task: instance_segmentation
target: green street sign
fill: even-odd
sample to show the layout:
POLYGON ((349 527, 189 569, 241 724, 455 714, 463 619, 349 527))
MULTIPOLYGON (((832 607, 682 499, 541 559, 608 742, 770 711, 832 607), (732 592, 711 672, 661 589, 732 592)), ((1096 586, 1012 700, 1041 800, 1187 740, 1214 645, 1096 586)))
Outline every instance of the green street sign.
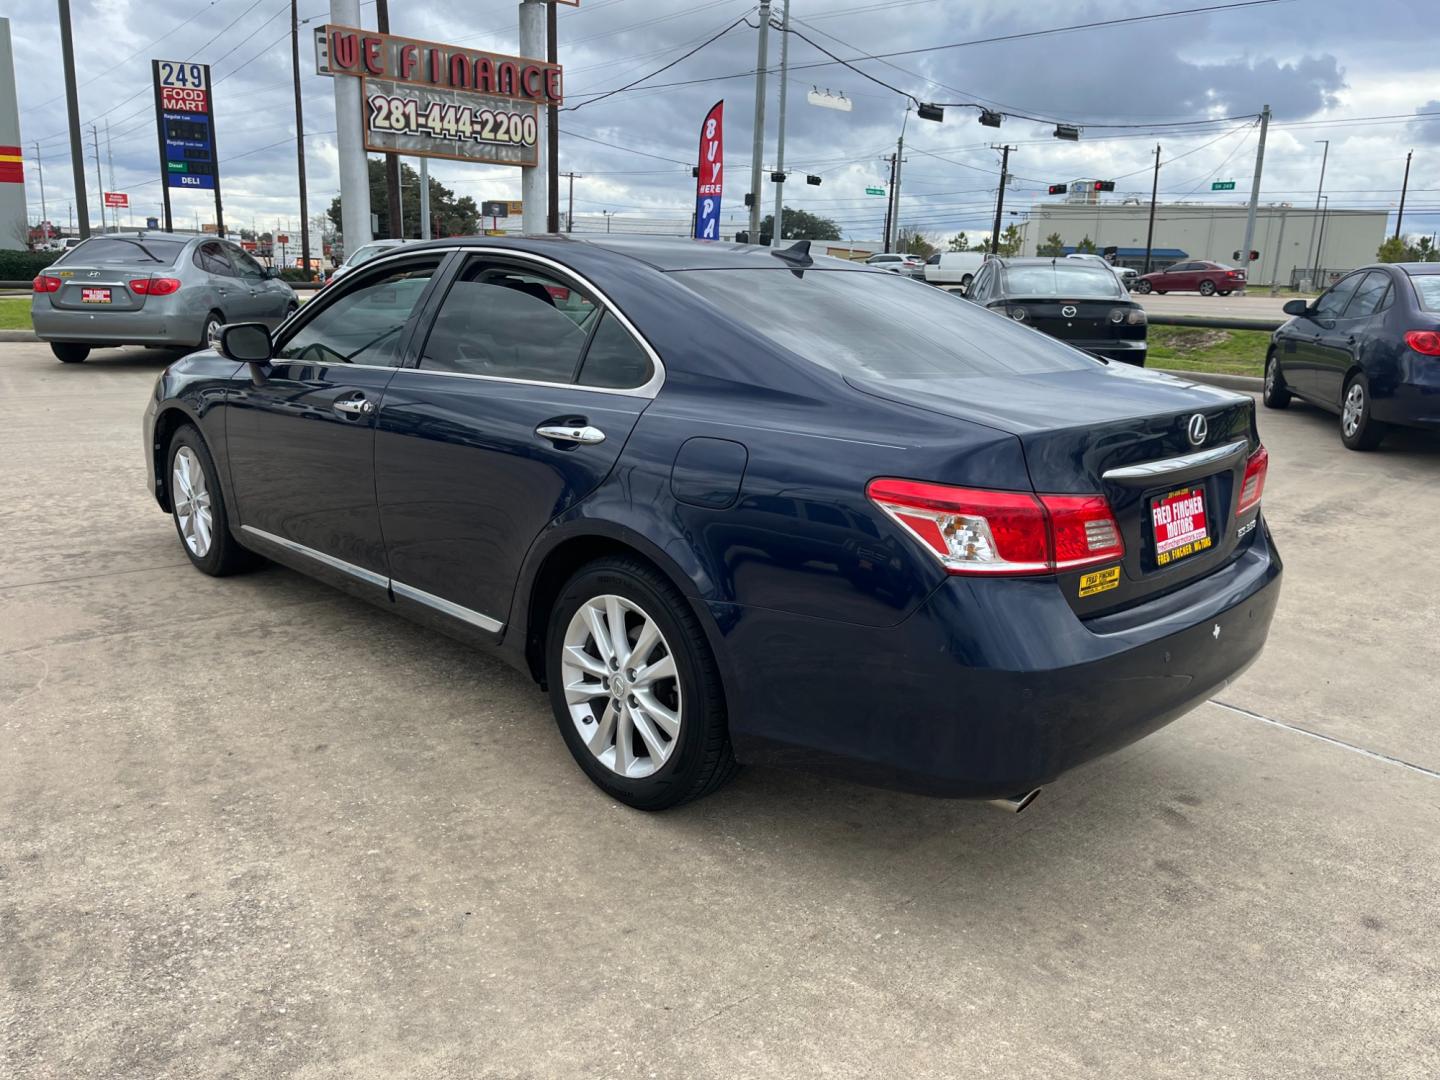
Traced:
POLYGON ((879 187, 868 187, 865 189, 867 195, 879 196, 883 196, 886 194, 884 189, 879 187))
POLYGON ((1217 181, 1212 183, 1212 191, 1234 190, 1236 187, 1236 182, 1232 180, 1230 181, 1217 181))

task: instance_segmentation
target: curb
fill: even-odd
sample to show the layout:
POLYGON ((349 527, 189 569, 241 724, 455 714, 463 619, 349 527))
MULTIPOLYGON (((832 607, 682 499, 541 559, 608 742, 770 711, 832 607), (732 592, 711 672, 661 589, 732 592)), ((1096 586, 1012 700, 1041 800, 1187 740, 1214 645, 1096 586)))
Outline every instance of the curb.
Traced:
POLYGON ((1172 369, 1154 368, 1154 370, 1177 377, 1204 384, 1251 393, 1257 393, 1263 390, 1263 378, 1218 373, 1191 371, 1172 369))
POLYGON ((29 331, 15 330, 0 330, 0 342, 37 342, 41 340, 33 333, 29 331))

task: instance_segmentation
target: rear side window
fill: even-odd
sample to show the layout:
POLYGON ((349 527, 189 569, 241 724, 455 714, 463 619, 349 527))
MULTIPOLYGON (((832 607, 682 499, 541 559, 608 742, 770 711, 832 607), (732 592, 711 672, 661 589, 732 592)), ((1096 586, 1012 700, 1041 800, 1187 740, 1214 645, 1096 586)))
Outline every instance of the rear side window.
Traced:
POLYGON ((1028 374, 1093 368, 1097 361, 1052 338, 928 286, 891 274, 843 270, 808 270, 797 276, 786 268, 672 271, 675 279, 716 306, 729 319, 816 364, 845 375, 866 378, 915 378, 1028 374))
POLYGON ((596 329, 586 351, 578 382, 582 385, 613 389, 629 389, 641 386, 648 382, 653 373, 653 365, 648 355, 614 315, 606 314, 596 329))
POLYGON ((57 263, 79 264, 87 262, 149 266, 173 266, 185 246, 185 242, 161 237, 97 237, 85 241, 71 248, 57 263))
POLYGON ((1421 305, 1425 310, 1440 312, 1440 274, 1435 275, 1412 275, 1410 279, 1418 297, 1421 305))

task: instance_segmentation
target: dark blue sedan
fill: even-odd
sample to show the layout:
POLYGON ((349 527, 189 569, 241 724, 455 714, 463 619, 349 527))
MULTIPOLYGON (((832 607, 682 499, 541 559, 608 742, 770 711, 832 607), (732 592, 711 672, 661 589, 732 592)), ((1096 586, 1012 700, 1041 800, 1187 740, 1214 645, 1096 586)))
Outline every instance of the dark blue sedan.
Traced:
POLYGON ((145 418, 146 457, 152 489, 197 569, 222 576, 265 556, 502 655, 548 690, 561 733, 584 772, 613 798, 648 810, 710 793, 744 761, 797 766, 928 794, 991 798, 1018 809, 1061 772, 1148 734, 1207 699, 1261 652, 1278 595, 1281 566, 1260 510, 1267 465, 1251 399, 1096 358, 910 279, 808 254, 805 242, 787 250, 629 238, 463 239, 403 247, 344 276, 273 334, 260 324, 226 326, 217 350, 191 354, 162 373, 145 418))
POLYGON ((1342 443, 1352 450, 1375 450, 1391 425, 1440 430, 1440 263, 1374 265, 1348 274, 1313 302, 1290 300, 1282 310, 1293 317, 1274 334, 1265 367, 1264 402, 1269 408, 1284 409, 1294 396, 1339 414, 1342 443))

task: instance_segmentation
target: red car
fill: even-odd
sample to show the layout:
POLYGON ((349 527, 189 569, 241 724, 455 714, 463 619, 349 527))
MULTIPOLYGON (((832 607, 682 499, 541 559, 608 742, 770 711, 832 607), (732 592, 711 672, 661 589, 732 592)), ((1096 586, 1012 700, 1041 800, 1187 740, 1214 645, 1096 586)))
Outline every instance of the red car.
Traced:
POLYGON ((1178 262, 1164 270, 1141 275, 1131 289, 1143 294, 1152 292, 1162 294, 1171 291, 1196 291, 1207 296, 1217 294, 1225 296, 1245 287, 1246 272, 1221 263, 1206 261, 1178 262))

